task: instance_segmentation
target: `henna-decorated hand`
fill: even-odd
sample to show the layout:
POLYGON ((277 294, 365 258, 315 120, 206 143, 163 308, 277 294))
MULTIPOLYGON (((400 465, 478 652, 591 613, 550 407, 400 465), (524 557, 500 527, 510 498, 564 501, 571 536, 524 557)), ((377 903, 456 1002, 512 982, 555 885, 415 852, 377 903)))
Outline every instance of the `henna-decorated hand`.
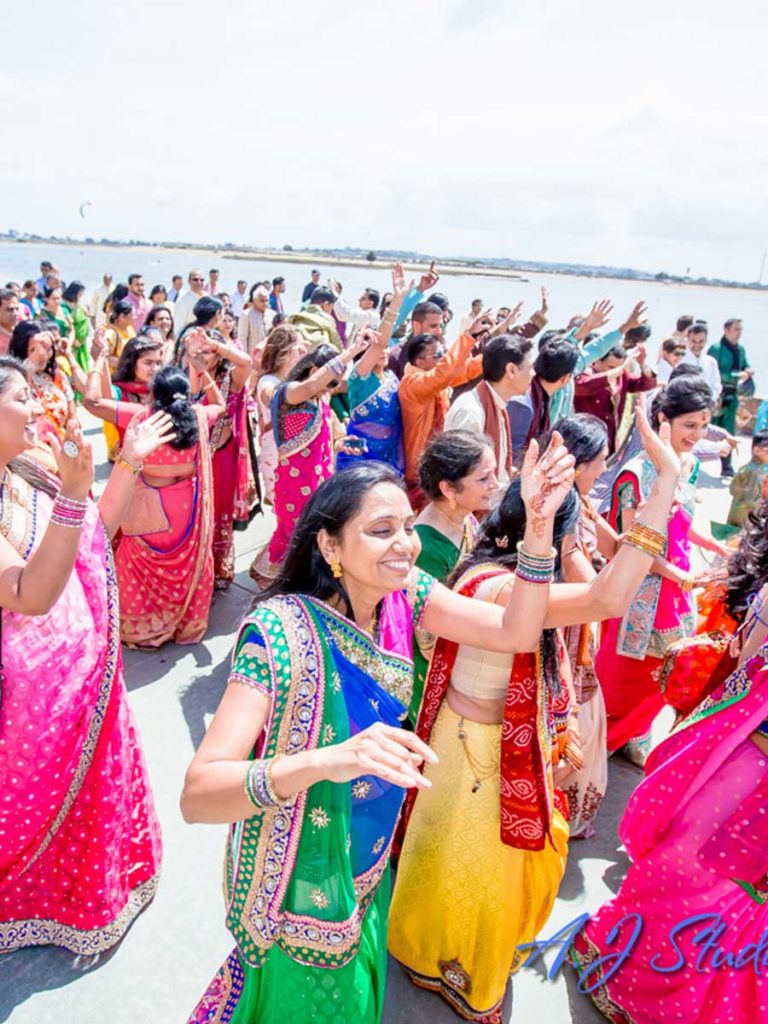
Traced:
POLYGON ((560 433, 554 431, 547 451, 539 459, 539 447, 535 440, 531 440, 521 471, 521 496, 528 514, 538 519, 552 519, 574 484, 575 472, 575 460, 564 445, 560 433))

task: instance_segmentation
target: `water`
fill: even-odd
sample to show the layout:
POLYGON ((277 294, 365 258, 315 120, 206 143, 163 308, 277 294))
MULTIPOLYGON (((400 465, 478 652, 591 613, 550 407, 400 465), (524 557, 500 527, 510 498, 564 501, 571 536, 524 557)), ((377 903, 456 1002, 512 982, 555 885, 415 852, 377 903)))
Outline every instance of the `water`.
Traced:
MULTIPOLYGON (((455 332, 474 298, 481 298, 486 306, 512 306, 523 300, 525 316, 539 307, 541 285, 548 287, 550 295, 550 323, 555 326, 565 325, 573 314, 586 312, 593 301, 608 297, 616 307, 611 325, 619 325, 637 300, 645 300, 653 333, 650 351, 654 359, 660 343, 674 328, 677 317, 686 313, 708 322, 712 341, 720 338, 723 320, 735 316, 744 319, 743 341, 756 374, 757 390, 768 392, 768 293, 758 291, 528 273, 525 281, 481 276, 466 276, 448 273, 442 275, 438 288, 448 296, 455 314, 455 332)), ((112 272, 114 281, 126 281, 129 273, 138 271, 144 275, 147 292, 158 282, 170 288, 171 276, 180 272, 185 280, 190 269, 197 266, 206 273, 211 266, 220 269, 222 290, 233 291, 238 279, 256 280, 284 276, 287 286, 286 307, 289 312, 297 308, 304 285, 309 281, 310 265, 259 259, 237 260, 210 251, 115 248, 96 246, 62 246, 39 244, 0 243, 0 283, 39 276, 39 261, 46 258, 59 267, 65 280, 80 279, 86 285, 88 298, 106 270, 112 272)), ((374 264, 370 267, 320 267, 322 283, 332 276, 342 282, 346 299, 354 305, 363 287, 376 287, 382 292, 392 289, 389 271, 374 264)))

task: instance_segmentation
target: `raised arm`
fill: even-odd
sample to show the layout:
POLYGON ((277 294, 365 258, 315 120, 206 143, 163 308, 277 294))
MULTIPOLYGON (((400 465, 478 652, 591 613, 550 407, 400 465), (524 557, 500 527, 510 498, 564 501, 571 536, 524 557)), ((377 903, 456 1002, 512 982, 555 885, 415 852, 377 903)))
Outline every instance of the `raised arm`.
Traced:
POLYGON ((314 398, 325 390, 333 379, 342 379, 347 366, 368 346, 370 339, 368 332, 361 332, 350 347, 313 372, 305 381, 289 383, 285 390, 285 400, 288 404, 297 405, 314 398))
POLYGON ((361 378, 367 377, 383 354, 387 351, 393 328, 404 299, 413 285, 413 281, 408 285, 405 280, 405 276, 402 264, 398 262, 394 264, 392 271, 393 287, 393 299, 380 325, 379 331, 372 335, 372 342, 356 366, 357 375, 361 378))
MULTIPOLYGON (((76 504, 64 516, 65 522, 70 521, 73 525, 65 525, 57 522, 56 507, 38 547, 26 562, 4 537, 0 534, 0 607, 16 613, 35 616, 47 614, 63 592, 73 568, 82 532, 82 518, 79 525, 74 525, 76 504)), ((74 444, 79 453, 73 458, 63 453, 62 443, 52 428, 46 431, 46 439, 56 458, 61 485, 60 496, 82 506, 83 512, 93 481, 93 460, 91 446, 84 440, 81 427, 76 418, 69 421, 66 428, 65 441, 74 444)))
MULTIPOLYGON (((549 628, 603 620, 624 614, 644 577, 651 571, 654 563, 654 554, 624 542, 610 563, 588 584, 562 584, 553 586, 545 624, 549 628)), ((654 490, 637 521, 664 536, 668 527, 668 517, 673 503, 680 472, 680 463, 669 443, 669 424, 663 423, 657 436, 651 429, 643 407, 639 404, 636 415, 637 423, 647 452, 655 464, 659 474, 654 490)))
MULTIPOLYGON (((518 574, 505 607, 459 595, 439 584, 435 585, 421 622, 425 629, 455 642, 487 650, 513 653, 535 650, 539 642, 549 602, 550 585, 540 582, 533 583, 518 574)), ((529 447, 521 472, 521 495, 526 507, 526 528, 521 550, 534 558, 545 559, 551 555, 554 515, 574 483, 574 460, 563 444, 559 434, 555 431, 548 451, 538 460, 538 445, 534 440, 529 447)))
POLYGON ((127 426, 121 447, 120 455, 111 472, 104 491, 97 505, 106 531, 111 540, 117 532, 127 511, 137 476, 143 465, 144 459, 162 444, 174 440, 175 435, 171 418, 167 413, 157 412, 138 423, 136 416, 127 426))

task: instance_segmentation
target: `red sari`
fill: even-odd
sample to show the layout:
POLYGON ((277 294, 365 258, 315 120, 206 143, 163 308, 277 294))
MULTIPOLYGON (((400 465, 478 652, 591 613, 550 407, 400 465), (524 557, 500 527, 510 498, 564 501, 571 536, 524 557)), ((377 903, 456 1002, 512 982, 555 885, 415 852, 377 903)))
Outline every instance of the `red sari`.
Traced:
MULTIPOLYGON (((202 407, 196 407, 200 437, 193 449, 176 450, 164 444, 146 459, 145 465, 165 466, 195 462, 194 476, 163 487, 150 486, 139 476, 130 509, 122 525, 122 534, 115 557, 120 596, 121 639, 130 646, 157 647, 170 640, 183 644, 197 643, 205 636, 213 592, 212 522, 213 518, 212 475, 208 417, 202 407)), ((142 420, 152 414, 152 408, 138 414, 142 420)))

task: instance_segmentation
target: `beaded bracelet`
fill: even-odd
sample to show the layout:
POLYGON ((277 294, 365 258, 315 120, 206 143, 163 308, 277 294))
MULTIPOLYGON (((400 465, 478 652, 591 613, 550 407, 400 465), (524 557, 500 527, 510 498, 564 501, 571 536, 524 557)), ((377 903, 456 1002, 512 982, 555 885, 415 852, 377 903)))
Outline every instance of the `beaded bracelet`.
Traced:
POLYGON ((554 571, 556 552, 553 547, 547 556, 533 554, 525 550, 522 541, 517 543, 517 557, 516 576, 525 582, 544 585, 551 583, 554 576, 554 571))
POLYGON ((272 776, 272 769, 275 759, 270 758, 266 759, 258 759, 251 762, 244 779, 244 792, 250 803, 256 808, 265 808, 277 806, 283 802, 275 791, 272 776))
POLYGON ((67 498, 59 494, 54 501, 51 517, 52 524, 80 530, 84 524, 87 507, 87 502, 67 498))

